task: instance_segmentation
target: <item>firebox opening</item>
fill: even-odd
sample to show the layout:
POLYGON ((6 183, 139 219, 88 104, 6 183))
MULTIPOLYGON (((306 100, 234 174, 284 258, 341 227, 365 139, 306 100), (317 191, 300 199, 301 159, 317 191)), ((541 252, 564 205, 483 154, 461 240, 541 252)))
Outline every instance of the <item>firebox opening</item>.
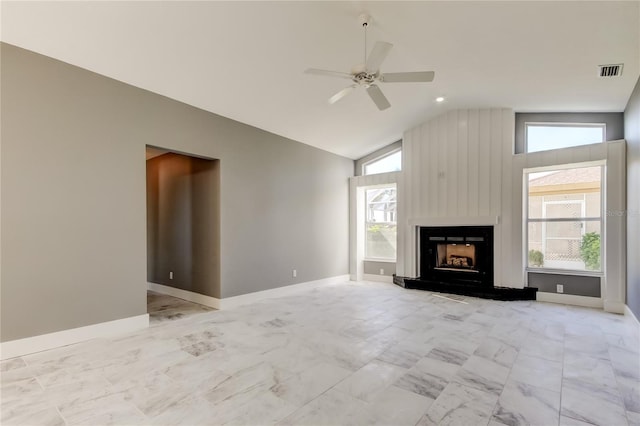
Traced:
POLYGON ((419 227, 419 277, 422 281, 445 285, 450 284, 489 287, 493 287, 493 226, 459 226, 457 227, 419 227))
POLYGON ((464 272, 477 273, 479 272, 476 267, 476 248, 474 244, 466 243, 452 243, 448 244, 438 244, 436 252, 436 264, 435 269, 444 270, 452 270, 464 272))

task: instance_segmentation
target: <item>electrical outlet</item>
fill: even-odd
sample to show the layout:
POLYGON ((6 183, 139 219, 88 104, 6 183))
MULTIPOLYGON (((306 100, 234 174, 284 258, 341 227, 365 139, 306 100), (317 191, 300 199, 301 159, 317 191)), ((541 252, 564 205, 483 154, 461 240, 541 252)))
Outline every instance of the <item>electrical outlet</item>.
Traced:
POLYGON ((382 268, 380 268, 379 274, 382 275, 384 275, 384 269, 382 268))
POLYGON ((563 285, 561 284, 556 284, 557 289, 557 293, 563 293, 563 285))
POLYGON ((172 280, 173 280, 173 271, 170 271, 169 274, 169 279, 172 280))
POLYGON ((292 275, 294 278, 297 277, 297 270, 295 269, 292 270, 292 275))

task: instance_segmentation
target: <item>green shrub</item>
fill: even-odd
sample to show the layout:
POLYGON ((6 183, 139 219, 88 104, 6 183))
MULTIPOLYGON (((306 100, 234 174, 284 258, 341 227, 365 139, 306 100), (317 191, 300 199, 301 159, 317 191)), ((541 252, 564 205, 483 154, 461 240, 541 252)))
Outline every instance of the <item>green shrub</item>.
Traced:
POLYGON ((581 257, 585 265, 587 270, 600 270, 600 235, 595 232, 589 232, 583 236, 580 248, 581 257))
POLYGON ((532 250, 534 249, 530 250, 528 254, 529 264, 531 266, 536 266, 540 267, 543 266, 544 262, 544 256, 542 252, 538 250, 532 250))

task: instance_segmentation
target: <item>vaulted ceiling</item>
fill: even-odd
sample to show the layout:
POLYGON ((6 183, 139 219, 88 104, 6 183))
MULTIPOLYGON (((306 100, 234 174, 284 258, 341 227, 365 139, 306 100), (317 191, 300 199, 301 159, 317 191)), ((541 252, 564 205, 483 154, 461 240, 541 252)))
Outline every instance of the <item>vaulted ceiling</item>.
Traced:
POLYGON ((1 2, 1 40, 263 129, 351 158, 358 158, 400 138, 404 130, 451 108, 506 107, 525 112, 574 111, 623 111, 640 72, 640 1, 621 2, 517 2, 195 2, 111 1, 41 2, 1 2), (350 82, 346 80, 303 74, 310 67, 349 72, 353 66, 364 61, 363 31, 357 19, 365 11, 374 18, 367 31, 370 48, 378 39, 395 44, 383 65, 382 72, 433 70, 437 75, 432 83, 382 83, 382 88, 393 107, 380 112, 362 89, 330 106, 326 100, 350 82), (605 79, 597 77, 597 65, 624 63, 622 77, 605 79), (434 101, 439 95, 446 99, 441 104, 434 101))

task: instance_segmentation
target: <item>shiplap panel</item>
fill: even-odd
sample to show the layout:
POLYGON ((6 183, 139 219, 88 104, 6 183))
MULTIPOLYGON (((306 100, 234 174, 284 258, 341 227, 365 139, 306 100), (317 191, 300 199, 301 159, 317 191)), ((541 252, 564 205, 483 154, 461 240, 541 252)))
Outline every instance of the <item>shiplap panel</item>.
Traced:
POLYGON ((446 115, 442 115, 435 119, 435 125, 437 126, 438 138, 437 148, 438 150, 438 175, 437 180, 438 200, 438 216, 443 217, 447 215, 447 198, 446 175, 446 170, 448 162, 448 153, 446 125, 446 115))
POLYGON ((420 211, 424 212, 428 210, 430 205, 429 182, 429 160, 430 156, 429 147, 429 124, 423 124, 420 128, 420 135, 421 139, 420 143, 421 151, 421 157, 419 179, 421 198, 420 211))
POLYGON ((479 199, 478 208, 478 216, 490 216, 491 171, 491 131, 490 127, 491 123, 489 110, 479 110, 479 136, 478 145, 479 151, 478 176, 479 184, 478 195, 479 199))
POLYGON ((598 143, 600 144, 595 144, 591 145, 588 147, 590 154, 591 158, 597 159, 606 158, 607 156, 607 144, 598 143))
POLYGON ((458 184, 456 193, 458 197, 458 216, 469 216, 468 206, 469 194, 469 180, 468 136, 468 110, 458 110, 458 146, 458 184))
POLYGON ((500 215, 501 211, 501 197, 502 193, 501 180, 501 172, 503 163, 502 148, 503 144, 502 117, 502 110, 498 109, 491 109, 490 137, 491 143, 491 158, 490 169, 491 177, 489 194, 490 202, 490 215, 500 215))
POLYGON ((625 182, 626 178, 625 169, 626 164, 624 143, 615 142, 607 145, 606 189, 607 203, 605 210, 605 249, 606 253, 605 262, 606 277, 605 300, 605 309, 612 304, 624 304, 625 298, 625 279, 626 275, 625 252, 625 246, 619 243, 624 240, 626 229, 626 218, 625 214, 626 206, 626 187, 625 182))
POLYGON ((428 201, 429 205, 425 215, 432 217, 436 217, 438 213, 437 194, 438 196, 438 155, 437 151, 438 137, 437 126, 432 122, 429 123, 428 130, 429 138, 428 153, 429 157, 428 159, 429 169, 428 173, 429 179, 429 199, 428 201))
POLYGON ((406 169, 403 171, 404 177, 403 179, 405 187, 405 197, 402 201, 406 214, 410 217, 413 214, 411 206, 412 201, 414 198, 412 180, 412 176, 414 173, 414 169, 415 157, 413 153, 414 151, 414 145, 419 142, 414 139, 413 134, 413 129, 410 131, 405 132, 406 141, 403 141, 403 156, 406 156, 405 165, 406 169))
POLYGON ((500 229, 501 234, 500 255, 500 259, 504 259, 502 268, 498 268, 501 272, 500 281, 501 285, 508 286, 519 287, 523 285, 522 280, 516 280, 516 275, 514 269, 518 259, 517 252, 511 249, 511 245, 513 225, 513 220, 511 212, 512 206, 512 200, 513 172, 512 168, 513 158, 514 134, 515 118, 513 112, 504 110, 501 113, 501 144, 500 148, 502 160, 501 179, 501 209, 500 216, 501 220, 500 229))
POLYGON ((457 201, 457 192, 459 191, 458 182, 458 168, 459 156, 457 135, 458 119, 458 110, 453 110, 447 114, 446 129, 447 137, 446 141, 448 158, 447 164, 447 168, 445 172, 447 207, 447 216, 458 216, 457 201))
POLYGON ((422 160, 421 149, 422 142, 421 137, 421 129, 420 126, 413 128, 412 136, 413 140, 412 147, 412 169, 413 171, 411 175, 412 182, 411 183, 412 191, 411 210, 413 214, 420 209, 421 201, 421 195, 420 191, 421 187, 420 182, 421 158, 422 160))
POLYGON ((574 157, 574 152, 576 151, 569 149, 562 149, 557 152, 555 160, 558 164, 568 164, 573 163, 575 162, 574 157))
POLYGON ((468 146, 469 152, 468 156, 469 160, 468 169, 468 193, 469 191, 468 215, 472 217, 479 216, 479 112, 476 108, 472 110, 469 110, 468 116, 469 120, 468 129, 468 146))
MULTIPOLYGON (((512 195, 510 212, 512 219, 511 235, 510 241, 506 247, 511 249, 514 253, 513 259, 514 263, 512 270, 512 278, 515 283, 521 283, 526 284, 525 279, 526 275, 524 269, 527 249, 523 246, 524 242, 523 238, 524 228, 523 215, 524 199, 523 170, 526 165, 526 156, 522 155, 514 155, 512 165, 512 182, 511 189, 512 195)), ((505 212, 509 206, 505 203, 505 212)))

